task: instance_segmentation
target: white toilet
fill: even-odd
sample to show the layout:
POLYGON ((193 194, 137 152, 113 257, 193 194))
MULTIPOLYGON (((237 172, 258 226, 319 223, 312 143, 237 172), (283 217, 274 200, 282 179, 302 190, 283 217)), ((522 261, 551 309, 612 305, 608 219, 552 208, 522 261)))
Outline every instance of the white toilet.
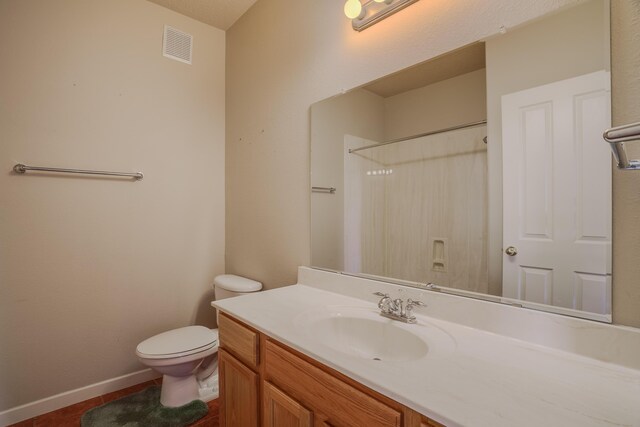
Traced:
MULTIPOLYGON (((167 407, 174 407, 181 406, 197 399, 208 401, 218 397, 218 371, 217 367, 218 335, 218 329, 210 329, 203 326, 188 326, 161 333, 141 342, 136 349, 136 353, 141 363, 164 375, 161 392, 161 404, 167 407)), ((262 283, 235 275, 219 275, 214 280, 214 292, 216 300, 239 296, 243 294, 256 292, 262 290, 262 283)))

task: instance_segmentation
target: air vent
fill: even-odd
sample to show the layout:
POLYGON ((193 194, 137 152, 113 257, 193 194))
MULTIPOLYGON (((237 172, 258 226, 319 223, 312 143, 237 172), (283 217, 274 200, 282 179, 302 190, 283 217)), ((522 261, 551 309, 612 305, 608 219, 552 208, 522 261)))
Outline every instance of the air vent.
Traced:
POLYGON ((183 32, 169 26, 165 25, 164 29, 163 48, 163 56, 185 63, 190 64, 192 63, 192 43, 193 39, 192 35, 183 32))

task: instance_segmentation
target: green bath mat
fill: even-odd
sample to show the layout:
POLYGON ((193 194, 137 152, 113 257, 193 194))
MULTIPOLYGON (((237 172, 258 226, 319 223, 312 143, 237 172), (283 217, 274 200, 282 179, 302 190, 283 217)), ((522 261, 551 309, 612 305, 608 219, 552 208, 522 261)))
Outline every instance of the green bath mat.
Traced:
POLYGON ((155 385, 142 391, 113 401, 89 410, 82 415, 81 422, 81 427, 181 427, 186 426, 205 416, 209 410, 207 404, 199 400, 195 400, 183 406, 175 408, 164 407, 160 403, 160 388, 155 385))

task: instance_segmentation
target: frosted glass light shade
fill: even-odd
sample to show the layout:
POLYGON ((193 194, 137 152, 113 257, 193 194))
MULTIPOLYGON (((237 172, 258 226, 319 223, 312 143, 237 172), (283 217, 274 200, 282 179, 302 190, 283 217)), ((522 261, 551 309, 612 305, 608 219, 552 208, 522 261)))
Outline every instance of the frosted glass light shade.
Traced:
POLYGON ((346 16, 350 19, 355 19, 359 17, 361 15, 362 11, 362 6, 359 0, 347 0, 344 7, 344 11, 346 16))

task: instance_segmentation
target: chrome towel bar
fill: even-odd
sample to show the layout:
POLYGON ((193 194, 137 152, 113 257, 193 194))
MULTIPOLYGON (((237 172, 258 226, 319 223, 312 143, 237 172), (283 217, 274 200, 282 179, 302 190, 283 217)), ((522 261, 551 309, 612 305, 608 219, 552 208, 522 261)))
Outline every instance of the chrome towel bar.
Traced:
POLYGON ((624 142, 633 141, 640 141, 640 122, 638 122, 608 129, 604 132, 603 137, 610 145, 611 148, 619 169, 628 170, 640 170, 640 160, 629 160, 624 147, 624 142))
POLYGON ((115 172, 107 171, 85 170, 78 169, 56 168, 30 166, 22 164, 16 164, 13 168, 14 172, 21 174, 23 174, 29 171, 53 172, 60 173, 83 174, 96 175, 131 177, 137 180, 142 180, 144 176, 142 172, 115 172))
POLYGON ((313 186, 312 188, 312 192, 324 192, 333 194, 336 192, 336 188, 332 187, 319 187, 313 186))

